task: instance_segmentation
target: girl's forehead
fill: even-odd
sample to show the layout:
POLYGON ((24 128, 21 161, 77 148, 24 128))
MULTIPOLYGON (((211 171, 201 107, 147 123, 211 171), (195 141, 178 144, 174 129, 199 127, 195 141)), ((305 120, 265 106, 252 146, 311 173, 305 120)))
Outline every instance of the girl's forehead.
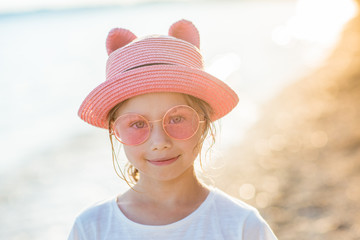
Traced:
POLYGON ((116 116, 123 114, 132 112, 150 116, 163 114, 169 109, 174 106, 179 105, 190 105, 188 100, 183 93, 159 92, 161 93, 149 93, 133 97, 125 101, 123 105, 116 111, 116 116))

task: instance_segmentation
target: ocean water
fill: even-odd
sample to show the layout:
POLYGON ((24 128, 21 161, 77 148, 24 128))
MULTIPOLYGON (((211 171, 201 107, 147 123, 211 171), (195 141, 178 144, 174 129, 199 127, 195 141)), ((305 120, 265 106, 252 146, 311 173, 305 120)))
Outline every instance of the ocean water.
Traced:
MULTIPOLYGON (((113 191, 96 185, 96 180, 89 177, 99 169, 95 159, 104 156, 102 152, 105 148, 102 142, 106 137, 104 130, 98 129, 82 122, 77 116, 77 110, 85 96, 95 87, 104 81, 106 59, 105 40, 108 31, 114 27, 126 27, 139 36, 156 33, 166 34, 171 23, 183 18, 191 20, 199 29, 201 38, 201 48, 208 71, 228 83, 238 94, 240 98, 239 106, 223 119, 217 148, 223 149, 241 141, 246 131, 258 118, 262 104, 275 95, 285 86, 305 75, 321 63, 335 43, 341 27, 322 33, 329 36, 325 40, 313 39, 306 32, 299 36, 296 31, 299 26, 290 25, 295 20, 300 22, 296 1, 233 1, 219 2, 213 1, 192 3, 149 3, 88 9, 76 9, 0 15, 0 93, 1 97, 0 144, 1 148, 0 169, 0 187, 9 191, 16 188, 9 182, 13 180, 13 172, 17 173, 15 181, 25 181, 36 192, 45 194, 47 201, 38 194, 18 195, 32 198, 33 206, 32 212, 22 222, 13 216, 11 208, 18 207, 16 214, 25 209, 28 202, 24 199, 11 203, 2 204, 0 208, 12 221, 3 222, 0 233, 8 239, 54 239, 63 239, 70 225, 75 209, 79 212, 78 206, 90 198, 95 199, 99 192, 107 193, 113 191), (81 189, 97 188, 97 194, 89 190, 80 196, 75 176, 79 176, 77 170, 82 169, 81 164, 73 160, 65 178, 58 172, 46 173, 47 169, 43 163, 50 168, 52 164, 59 169, 64 169, 70 158, 80 157, 78 150, 84 151, 81 157, 88 160, 87 176, 90 181, 82 182, 81 189), (32 184, 32 176, 25 176, 29 168, 40 174, 49 174, 50 183, 32 184), (64 200, 68 208, 63 207, 55 213, 58 225, 54 226, 47 220, 46 212, 64 200), (82 200, 75 203, 68 196, 78 197, 82 200), (54 155, 56 151, 56 162, 52 163, 54 155), (26 227, 19 225, 30 221, 26 227), (74 146, 73 142, 85 144, 74 146), (40 186, 47 188, 44 193, 40 186), (57 238, 49 237, 56 233, 57 238), (87 150, 84 145, 93 148, 87 150), (30 235, 22 233, 26 230, 30 235), (44 231, 45 226, 50 230, 44 231)), ((338 20, 343 24, 346 18, 338 20)), ((112 173, 106 172, 102 175, 107 176, 112 173)))

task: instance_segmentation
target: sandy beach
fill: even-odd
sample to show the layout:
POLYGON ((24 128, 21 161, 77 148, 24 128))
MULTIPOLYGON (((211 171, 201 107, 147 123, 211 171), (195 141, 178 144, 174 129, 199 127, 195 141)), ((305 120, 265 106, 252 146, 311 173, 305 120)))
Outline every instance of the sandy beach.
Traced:
POLYGON ((359 15, 346 25, 340 40, 330 57, 316 70, 283 90, 280 94, 263 107, 262 116, 255 126, 248 133, 244 141, 228 153, 224 169, 226 177, 219 177, 216 183, 233 195, 243 199, 259 208, 274 230, 279 239, 327 239, 360 239, 360 189, 358 185, 360 181, 360 113, 359 108, 360 96, 360 17, 359 15))

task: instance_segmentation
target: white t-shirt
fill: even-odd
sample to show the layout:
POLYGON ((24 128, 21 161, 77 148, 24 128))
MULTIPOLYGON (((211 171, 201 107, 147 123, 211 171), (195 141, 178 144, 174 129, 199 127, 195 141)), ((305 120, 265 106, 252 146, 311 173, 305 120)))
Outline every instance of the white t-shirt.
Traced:
POLYGON ((116 197, 91 207, 78 216, 73 227, 68 240, 123 240, 188 240, 202 239, 211 240, 275 240, 277 239, 268 225, 260 215, 256 209, 237 199, 233 198, 217 189, 211 189, 209 194, 205 200, 196 210, 186 217, 176 222, 165 225, 145 225, 134 222, 128 219, 117 206, 116 197))

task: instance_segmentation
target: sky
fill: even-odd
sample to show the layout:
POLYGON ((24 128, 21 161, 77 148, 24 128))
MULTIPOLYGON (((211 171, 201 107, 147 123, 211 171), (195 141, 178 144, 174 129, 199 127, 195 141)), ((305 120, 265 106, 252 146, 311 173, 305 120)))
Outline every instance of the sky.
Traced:
MULTIPOLYGON (((9 12, 14 12, 29 11, 47 9, 60 9, 64 8, 85 7, 90 7, 110 5, 123 4, 135 4, 141 2, 149 2, 152 0, 4 0, 0 2, 0 13, 9 12)), ((166 0, 158 0, 158 2, 170 2, 172 1, 166 0)), ((180 0, 183 1, 190 1, 188 0, 180 0)))
MULTIPOLYGON (((87 7, 91 7, 124 4, 134 4, 142 2, 150 2, 154 0, 2 0, 0 3, 0 13, 26 12, 40 10, 52 10, 68 8, 87 7)), ((355 9, 355 5, 354 0, 282 0, 285 1, 296 1, 298 10, 302 14, 306 14, 310 16, 309 20, 314 17, 318 17, 319 13, 327 12, 333 15, 334 18, 344 18, 344 15, 350 16, 354 15, 355 9)), ((172 2, 172 0, 155 0, 157 2, 172 2)), ((177 0, 177 2, 181 1, 186 2, 192 2, 189 0, 177 0)), ((242 0, 245 1, 256 1, 254 0, 242 0)))

